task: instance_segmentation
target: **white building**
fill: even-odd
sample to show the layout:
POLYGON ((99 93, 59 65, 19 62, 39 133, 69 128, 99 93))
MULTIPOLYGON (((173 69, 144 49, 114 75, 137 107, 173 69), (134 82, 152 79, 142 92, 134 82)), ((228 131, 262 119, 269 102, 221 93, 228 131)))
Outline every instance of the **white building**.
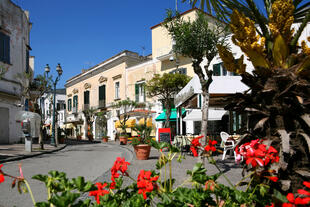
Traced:
MULTIPOLYGON (((40 98, 40 104, 42 117, 44 121, 44 125, 49 129, 51 129, 53 120, 53 91, 46 93, 40 98)), ((64 123, 66 119, 66 93, 65 89, 56 89, 56 116, 55 118, 57 126, 61 127, 62 128, 64 127, 64 123)))
POLYGON ((34 70, 34 58, 29 56, 29 51, 31 50, 29 40, 29 36, 31 28, 31 24, 29 20, 29 14, 27 11, 23 11, 20 7, 16 5, 9 0, 1 0, 0 3, 0 71, 0 79, 0 144, 19 142, 22 135, 21 128, 21 124, 16 119, 17 112, 23 110, 28 101, 25 101, 23 92, 23 88, 28 84, 26 79, 18 79, 16 75, 27 73, 34 70))

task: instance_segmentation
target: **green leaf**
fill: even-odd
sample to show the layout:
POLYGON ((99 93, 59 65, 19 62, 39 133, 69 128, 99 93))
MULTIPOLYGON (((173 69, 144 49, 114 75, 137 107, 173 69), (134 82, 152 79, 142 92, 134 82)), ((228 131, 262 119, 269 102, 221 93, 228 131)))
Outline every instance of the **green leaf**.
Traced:
POLYGON ((58 207, 67 207, 73 203, 74 203, 76 199, 80 197, 80 194, 78 193, 64 192, 60 194, 62 195, 57 195, 52 197, 50 200, 51 203, 58 207))
POLYGON ((160 149, 159 143, 156 141, 152 139, 151 140, 151 146, 158 150, 160 149))
POLYGON ((47 184, 48 178, 48 176, 47 175, 43 175, 39 174, 34 176, 33 175, 32 179, 38 180, 45 183, 46 184, 47 184))
POLYGON ((50 204, 46 202, 37 202, 35 205, 35 207, 50 207, 50 204))
POLYGON ((282 195, 280 192, 275 189, 274 190, 273 197, 277 200, 282 202, 283 203, 284 203, 288 202, 288 201, 286 197, 287 196, 282 195))
POLYGON ((271 188, 267 185, 265 185, 261 184, 260 187, 259 191, 262 196, 265 196, 268 191, 269 193, 269 188, 271 188))

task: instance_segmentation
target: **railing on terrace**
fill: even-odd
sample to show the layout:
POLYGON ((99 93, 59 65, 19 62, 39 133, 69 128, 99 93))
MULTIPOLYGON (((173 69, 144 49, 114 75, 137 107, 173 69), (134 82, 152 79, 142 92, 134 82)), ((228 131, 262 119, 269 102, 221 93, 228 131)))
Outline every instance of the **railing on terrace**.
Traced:
POLYGON ((101 108, 105 108, 106 106, 106 100, 99 100, 98 106, 99 110, 101 108))
POLYGON ((89 109, 90 108, 89 104, 83 104, 82 108, 83 110, 84 111, 89 109))

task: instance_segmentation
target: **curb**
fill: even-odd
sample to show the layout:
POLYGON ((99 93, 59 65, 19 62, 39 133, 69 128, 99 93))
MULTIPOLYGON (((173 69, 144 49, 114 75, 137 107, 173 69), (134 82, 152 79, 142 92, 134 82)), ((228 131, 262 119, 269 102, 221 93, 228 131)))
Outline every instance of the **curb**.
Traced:
POLYGON ((30 158, 44 154, 48 154, 62 150, 62 149, 66 148, 67 144, 65 144, 65 145, 56 149, 47 151, 41 152, 34 154, 26 155, 22 155, 14 157, 7 158, 3 159, 0 159, 0 163, 4 163, 9 162, 16 161, 24 159, 30 158))

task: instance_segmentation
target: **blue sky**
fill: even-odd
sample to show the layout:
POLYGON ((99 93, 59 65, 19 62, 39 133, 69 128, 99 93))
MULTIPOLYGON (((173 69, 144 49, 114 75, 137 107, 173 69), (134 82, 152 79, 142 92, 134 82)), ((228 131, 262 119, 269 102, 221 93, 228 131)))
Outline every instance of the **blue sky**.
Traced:
MULTIPOLYGON (((33 24, 30 39, 32 49, 31 55, 35 56, 35 74, 43 74, 46 63, 50 64, 52 74, 56 75, 55 71, 57 63, 60 63, 64 72, 58 85, 59 88, 64 87, 65 81, 71 77, 80 73, 83 68, 89 68, 126 49, 137 52, 142 55, 143 51, 141 47, 145 47, 144 55, 151 54, 151 32, 150 27, 160 23, 165 17, 167 8, 175 9, 175 0, 124 0, 118 1, 106 0, 12 0, 23 9, 30 11, 30 19, 33 24)), ((187 3, 182 3, 178 0, 178 8, 180 12, 185 11, 191 8, 187 3)))

